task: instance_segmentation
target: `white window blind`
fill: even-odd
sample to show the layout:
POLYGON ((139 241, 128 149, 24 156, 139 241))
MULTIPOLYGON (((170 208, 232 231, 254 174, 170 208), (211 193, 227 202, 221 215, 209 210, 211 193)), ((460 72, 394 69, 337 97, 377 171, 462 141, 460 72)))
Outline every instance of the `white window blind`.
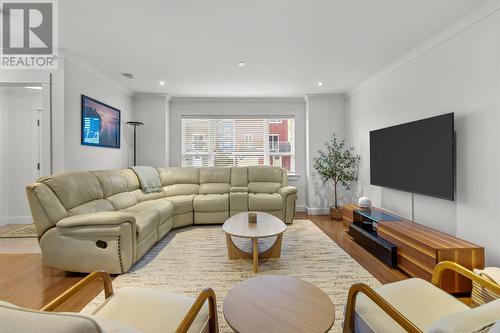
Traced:
POLYGON ((251 118, 247 119, 241 118, 182 118, 182 165, 198 167, 205 166, 239 166, 262 165, 278 165, 292 173, 295 171, 294 146, 295 123, 293 117, 272 119, 262 118, 251 118))

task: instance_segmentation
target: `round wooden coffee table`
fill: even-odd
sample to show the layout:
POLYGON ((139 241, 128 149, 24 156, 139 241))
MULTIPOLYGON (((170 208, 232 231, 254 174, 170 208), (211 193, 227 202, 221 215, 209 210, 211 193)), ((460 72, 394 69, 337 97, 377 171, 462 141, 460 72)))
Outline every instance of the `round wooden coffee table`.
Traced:
POLYGON ((223 311, 225 319, 234 331, 239 333, 252 332, 264 333, 269 332, 286 332, 290 333, 297 332, 322 333, 326 332, 332 327, 335 317, 334 306, 328 295, 319 288, 307 282, 293 277, 268 275, 251 278, 237 284, 234 288, 230 290, 223 302, 223 311))
POLYGON ((222 228, 226 235, 228 254, 229 259, 253 259, 254 272, 258 273, 258 262, 259 258, 263 259, 272 258, 279 258, 281 255, 282 235, 287 229, 286 225, 278 218, 270 214, 261 212, 255 212, 257 215, 257 223, 248 223, 248 212, 242 212, 231 217, 223 224, 222 228), (240 249, 236 246, 230 236, 246 238, 251 238, 253 250, 252 253, 247 252, 240 249), (272 237, 277 236, 275 243, 267 250, 259 253, 258 246, 258 239, 263 238, 272 237))

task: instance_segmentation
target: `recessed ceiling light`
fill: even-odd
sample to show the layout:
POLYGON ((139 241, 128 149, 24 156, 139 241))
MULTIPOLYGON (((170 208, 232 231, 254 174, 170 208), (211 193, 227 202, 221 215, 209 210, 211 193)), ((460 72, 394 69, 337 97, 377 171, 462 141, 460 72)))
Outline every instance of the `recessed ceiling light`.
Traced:
POLYGON ((165 82, 163 81, 159 81, 159 85, 162 86, 166 85, 165 84, 165 82))
POLYGON ((43 88, 40 86, 24 86, 24 88, 29 89, 37 90, 41 90, 43 88))
POLYGON ((134 77, 135 76, 131 73, 123 72, 125 73, 121 73, 121 75, 125 78, 129 79, 133 79, 134 77))
POLYGON ((247 65, 246 64, 244 61, 240 61, 236 64, 238 64, 238 67, 243 68, 247 65))
POLYGON ((316 84, 319 86, 323 86, 324 83, 321 81, 320 81, 316 84))

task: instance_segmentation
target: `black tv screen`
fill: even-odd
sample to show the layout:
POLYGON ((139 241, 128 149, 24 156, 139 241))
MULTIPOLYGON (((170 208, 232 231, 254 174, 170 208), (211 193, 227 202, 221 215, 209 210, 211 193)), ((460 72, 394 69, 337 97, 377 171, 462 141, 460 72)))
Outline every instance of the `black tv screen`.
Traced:
POLYGON ((454 113, 449 113, 443 115, 376 130, 370 132, 370 183, 374 185, 451 200, 454 200, 455 162, 454 129, 454 113))

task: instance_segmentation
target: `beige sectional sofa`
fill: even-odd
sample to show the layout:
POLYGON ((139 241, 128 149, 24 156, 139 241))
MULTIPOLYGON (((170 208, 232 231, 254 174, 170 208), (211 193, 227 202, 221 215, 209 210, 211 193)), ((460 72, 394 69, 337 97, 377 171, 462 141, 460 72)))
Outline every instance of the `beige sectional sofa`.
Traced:
POLYGON ((157 168, 163 188, 162 192, 145 194, 141 189, 140 182, 134 171, 130 169, 109 170, 66 173, 42 178, 27 187, 27 196, 39 237, 43 260, 47 266, 75 272, 89 272, 97 270, 104 270, 110 273, 124 273, 157 242, 173 228, 188 225, 222 223, 231 215, 251 210, 273 214, 287 223, 291 223, 295 212, 296 188, 287 185, 287 171, 279 167, 263 166, 218 168, 181 168, 171 167, 157 168))

